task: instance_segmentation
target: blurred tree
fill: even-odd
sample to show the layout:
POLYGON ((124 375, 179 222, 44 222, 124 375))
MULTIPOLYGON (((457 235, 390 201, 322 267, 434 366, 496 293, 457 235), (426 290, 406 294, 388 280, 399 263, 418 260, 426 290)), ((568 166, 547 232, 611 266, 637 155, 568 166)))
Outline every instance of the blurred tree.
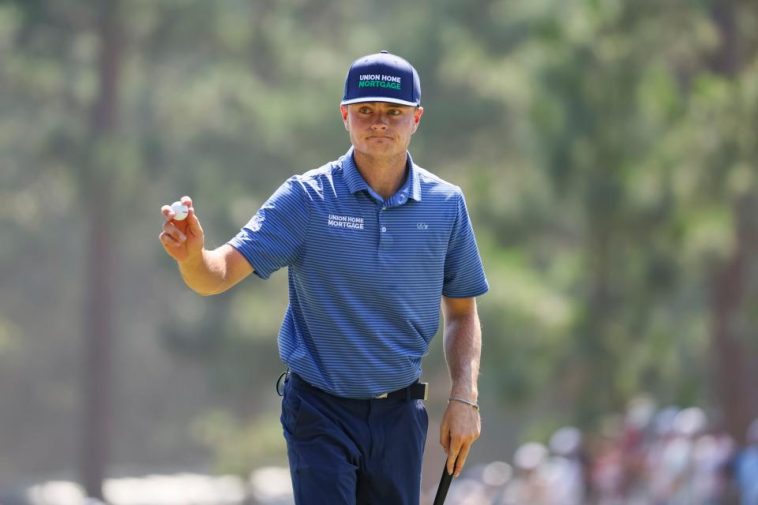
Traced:
POLYGON ((721 378, 718 391, 723 410, 727 413, 728 429, 743 442, 749 424, 758 414, 758 397, 753 393, 754 384, 758 383, 758 332, 755 325, 745 322, 755 320, 755 294, 758 290, 758 279, 752 274, 758 265, 758 188, 755 163, 758 158, 758 148, 754 140, 745 138, 745 128, 753 130, 758 126, 758 77, 758 38, 755 31, 755 18, 758 14, 758 7, 748 2, 736 2, 727 14, 732 26, 722 30, 722 56, 728 63, 739 57, 739 63, 734 65, 734 74, 725 69, 725 77, 734 82, 736 105, 741 113, 736 119, 742 125, 733 130, 737 152, 730 164, 727 176, 733 181, 732 206, 733 228, 736 241, 732 255, 716 280, 713 303, 714 335, 717 347, 734 345, 736 361, 729 362, 729 353, 720 352, 717 376, 721 378), (753 23, 738 23, 742 19, 753 23), (720 294, 724 298, 716 299, 720 294))
POLYGON ((103 0, 97 3, 98 65, 98 79, 96 97, 93 103, 89 138, 85 148, 89 156, 84 161, 82 182, 83 211, 89 222, 88 253, 85 271, 88 277, 85 313, 85 336, 83 350, 84 403, 82 413, 83 443, 82 476, 83 486, 88 496, 103 500, 103 483, 107 474, 112 433, 111 414, 113 345, 113 274, 117 249, 114 245, 114 173, 123 161, 118 159, 119 151, 114 144, 118 141, 117 134, 119 91, 121 76, 123 46, 119 0, 103 0))
MULTIPOLYGON (((758 128, 758 75, 755 70, 758 63, 758 42, 755 35, 755 26, 758 10, 754 4, 736 1, 715 0, 711 6, 711 13, 718 38, 710 63, 715 75, 702 74, 692 97, 692 106, 679 132, 690 145, 679 153, 687 177, 694 179, 682 196, 683 213, 705 217, 694 222, 693 233, 708 225, 709 216, 718 215, 725 225, 725 234, 718 243, 711 243, 700 250, 700 264, 709 293, 707 301, 710 313, 711 340, 709 365, 711 382, 710 393, 723 414, 724 427, 738 440, 744 441, 747 426, 758 414, 758 399, 752 390, 758 381, 758 331, 748 322, 754 319, 754 294, 758 288, 758 280, 753 273, 758 265, 758 187, 755 164, 758 159, 758 148, 753 137, 744 133, 758 128)), ((678 146, 682 146, 682 138, 677 138, 678 146)))
MULTIPOLYGON (((700 102, 698 86, 714 68, 733 68, 736 60, 754 61, 752 29, 756 19, 755 9, 746 2, 679 2, 663 5, 658 2, 540 2, 528 4, 489 1, 470 11, 450 2, 454 16, 441 24, 452 39, 442 52, 450 55, 446 78, 475 102, 490 99, 489 113, 476 116, 500 118, 487 125, 468 125, 466 138, 475 139, 478 150, 461 150, 462 164, 475 165, 476 209, 485 234, 492 234, 496 250, 487 249, 485 257, 496 261, 494 291, 482 300, 486 326, 505 329, 491 356, 500 367, 490 369, 507 398, 532 400, 537 392, 549 395, 552 404, 570 410, 568 417, 586 426, 599 421, 604 412, 622 410, 629 397, 647 389, 663 401, 684 404, 705 402, 728 418, 732 433, 738 435, 749 412, 756 413, 748 392, 729 376, 744 376, 738 355, 752 356, 741 344, 730 347, 714 380, 728 382, 716 396, 707 394, 714 389, 701 372, 708 362, 709 342, 724 341, 717 330, 709 334, 705 312, 710 300, 744 318, 746 308, 734 297, 745 290, 744 264, 728 277, 733 280, 706 296, 712 286, 707 265, 681 261, 689 238, 685 223, 694 223, 702 212, 682 199, 677 187, 679 173, 689 173, 695 145, 714 147, 700 138, 669 135, 671 131, 693 132, 691 106, 700 102), (500 289, 528 293, 534 289, 526 279, 543 286, 539 303, 514 304, 517 295, 500 293, 500 289), (718 54, 726 50, 735 51, 741 56, 718 54), (487 302, 497 296, 491 314, 487 302), (507 257, 514 267, 504 271, 507 257)), ((744 131, 752 131, 750 112, 738 115, 720 109, 702 123, 702 136, 714 129, 717 116, 744 131)), ((728 196, 711 188, 709 197, 722 217, 728 196)), ((738 134, 732 129, 722 135, 733 142, 738 134)), ((750 163, 752 152, 741 156, 743 167, 750 163)), ((733 145, 724 143, 725 152, 734 154, 733 145)), ((702 102, 714 105, 711 95, 702 102)))

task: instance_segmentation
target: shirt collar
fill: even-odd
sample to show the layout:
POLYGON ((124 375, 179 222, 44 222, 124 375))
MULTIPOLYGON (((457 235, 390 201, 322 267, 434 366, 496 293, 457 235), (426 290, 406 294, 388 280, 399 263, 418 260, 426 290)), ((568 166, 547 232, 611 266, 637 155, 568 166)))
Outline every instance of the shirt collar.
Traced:
MULTIPOLYGON (((408 176, 402 185, 395 194, 387 200, 394 205, 399 205, 406 202, 407 199, 412 199, 419 202, 422 199, 418 168, 413 162, 411 155, 408 153, 407 158, 408 176)), ((345 181, 350 192, 354 194, 360 191, 365 190, 371 194, 375 194, 358 170, 353 158, 354 148, 352 146, 343 157, 342 165, 345 181)))
POLYGON ((349 190, 353 194, 363 190, 368 190, 369 186, 358 170, 353 158, 354 149, 352 146, 344 156, 343 155, 342 163, 344 178, 349 190))

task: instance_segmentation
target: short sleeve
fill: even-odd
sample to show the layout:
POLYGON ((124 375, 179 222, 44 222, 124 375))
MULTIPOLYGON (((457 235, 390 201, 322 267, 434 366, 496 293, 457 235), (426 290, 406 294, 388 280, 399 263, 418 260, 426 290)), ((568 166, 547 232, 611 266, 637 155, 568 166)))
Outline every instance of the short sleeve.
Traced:
POLYGON ((477 296, 486 293, 489 288, 476 242, 473 228, 469 216, 463 194, 459 192, 457 196, 457 211, 455 221, 453 225, 444 267, 444 273, 443 296, 460 298, 477 296))
POLYGON ((267 200, 250 220, 228 244, 238 250, 250 263, 259 277, 266 279, 274 272, 295 262, 300 255, 307 232, 310 211, 310 207, 307 195, 296 175, 283 183, 271 197, 267 200))

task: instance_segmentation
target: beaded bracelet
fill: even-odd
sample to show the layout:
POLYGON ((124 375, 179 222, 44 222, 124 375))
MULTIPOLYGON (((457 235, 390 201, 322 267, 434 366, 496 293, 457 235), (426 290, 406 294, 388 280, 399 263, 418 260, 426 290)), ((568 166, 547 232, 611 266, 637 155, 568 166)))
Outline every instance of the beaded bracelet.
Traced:
POLYGON ((464 399, 456 397, 451 397, 450 396, 449 401, 455 401, 466 404, 472 407, 476 410, 479 411, 480 409, 478 403, 469 401, 469 400, 464 399))

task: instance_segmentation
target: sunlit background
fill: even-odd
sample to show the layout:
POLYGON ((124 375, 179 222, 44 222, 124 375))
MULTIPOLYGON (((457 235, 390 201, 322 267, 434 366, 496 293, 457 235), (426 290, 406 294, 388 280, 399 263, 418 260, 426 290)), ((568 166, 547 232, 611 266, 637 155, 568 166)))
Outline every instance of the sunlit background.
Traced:
MULTIPOLYGON (((184 287, 174 265, 160 248, 161 205, 191 194, 211 248, 230 239, 283 180, 337 158, 350 147, 337 108, 347 67, 357 57, 383 49, 405 56, 420 71, 426 115, 411 147, 416 162, 464 189, 492 290, 479 300, 484 346, 480 384, 483 433, 446 502, 451 505, 701 505, 758 503, 758 425, 758 365, 758 4, 753 0, 220 0, 0 0, 0 505, 79 505, 99 499, 115 505, 293 504, 274 383, 281 372, 275 338, 287 302, 286 271, 265 282, 253 277, 224 295, 203 299, 184 287)), ((438 335, 424 364, 424 380, 431 382, 430 421, 421 502, 431 504, 445 458, 436 439, 449 385, 438 335)))

